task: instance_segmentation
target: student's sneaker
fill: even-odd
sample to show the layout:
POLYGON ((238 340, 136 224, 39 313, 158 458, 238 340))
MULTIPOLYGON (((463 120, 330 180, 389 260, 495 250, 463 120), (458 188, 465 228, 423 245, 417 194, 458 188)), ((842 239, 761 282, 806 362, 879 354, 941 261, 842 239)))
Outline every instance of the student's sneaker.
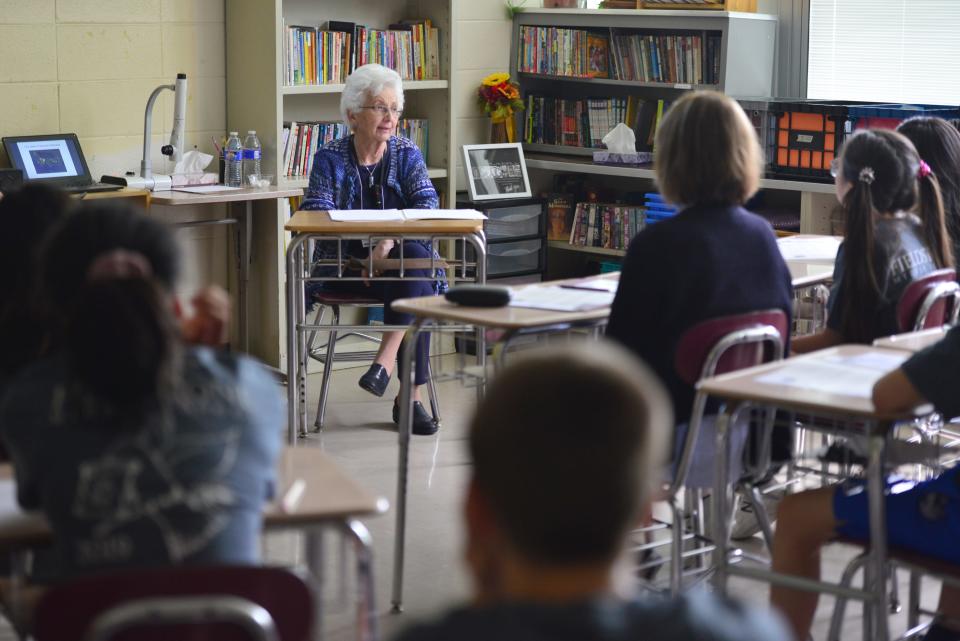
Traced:
MULTIPOLYGON (((734 521, 730 536, 734 540, 745 540, 751 538, 762 530, 751 503, 739 496, 738 507, 734 516, 734 521)), ((763 501, 771 526, 775 521, 778 507, 783 497, 782 490, 763 494, 763 501)))
MULTIPOLYGON (((424 407, 420 401, 414 401, 413 406, 413 418, 411 431, 415 435, 423 435, 427 436, 435 434, 440 427, 436 421, 424 407)), ((399 398, 395 398, 393 408, 392 418, 394 423, 399 426, 400 416, 399 398)))

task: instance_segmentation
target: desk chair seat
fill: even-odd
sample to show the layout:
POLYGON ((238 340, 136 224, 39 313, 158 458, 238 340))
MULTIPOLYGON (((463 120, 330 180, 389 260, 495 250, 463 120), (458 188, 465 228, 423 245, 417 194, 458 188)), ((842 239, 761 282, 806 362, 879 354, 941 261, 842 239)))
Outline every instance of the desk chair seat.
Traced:
MULTIPOLYGON (((680 338, 674 361, 675 370, 685 383, 692 385, 705 378, 781 359, 788 330, 786 314, 781 310, 766 310, 722 317, 701 322, 687 330, 680 338)), ((684 488, 708 400, 707 395, 697 391, 683 446, 674 477, 665 490, 673 516, 672 533, 671 589, 676 595, 682 587, 684 557, 694 557, 700 563, 703 554, 712 551, 704 527, 702 497, 699 491, 685 492, 685 504, 681 505, 677 496, 680 489, 684 488), (684 539, 691 539, 709 544, 691 551, 683 551, 684 539), (686 535, 687 516, 693 524, 692 537, 686 535)), ((745 493, 763 527, 765 537, 770 537, 770 527, 759 491, 744 480, 745 493)), ((768 411, 759 450, 766 455, 757 463, 757 468, 764 472, 769 463, 769 444, 773 414, 768 411)), ((729 519, 729 515, 716 515, 717 518, 729 519)))
MULTIPOLYGON (((301 351, 311 358, 323 363, 322 382, 314 426, 318 432, 323 429, 331 376, 335 362, 361 362, 373 360, 377 350, 358 351, 336 354, 336 342, 352 335, 379 345, 381 338, 370 334, 393 330, 387 328, 372 326, 363 331, 350 331, 342 333, 336 329, 340 325, 341 307, 372 308, 384 306, 382 300, 356 293, 319 290, 313 294, 312 300, 318 305, 313 325, 322 325, 328 308, 332 311, 332 322, 329 326, 327 341, 319 346, 315 345, 317 336, 322 330, 311 331, 308 335, 306 349, 301 351)), ((439 402, 429 360, 427 359, 428 373, 428 388, 432 414, 438 425, 441 421, 439 402)))
POLYGON ((129 571, 80 578, 54 587, 40 600, 35 614, 34 637, 37 641, 157 641, 165 640, 194 641, 213 639, 220 641, 305 641, 310 638, 313 622, 313 602, 309 588, 301 579, 284 569, 252 566, 183 566, 129 571))
POLYGON ((916 331, 939 326, 956 324, 960 308, 960 287, 957 283, 957 273, 952 267, 935 271, 910 283, 902 294, 897 306, 897 318, 899 327, 902 332, 916 331))

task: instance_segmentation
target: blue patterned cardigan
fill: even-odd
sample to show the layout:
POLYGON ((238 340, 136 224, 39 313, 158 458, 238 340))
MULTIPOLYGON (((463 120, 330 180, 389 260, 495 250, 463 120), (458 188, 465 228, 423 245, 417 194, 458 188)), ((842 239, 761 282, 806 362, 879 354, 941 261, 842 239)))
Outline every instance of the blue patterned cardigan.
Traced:
MULTIPOLYGON (((315 153, 308 186, 300 210, 312 210, 349 209, 359 193, 360 186, 352 151, 353 135, 327 143, 315 153)), ((410 140, 393 135, 388 142, 388 164, 384 189, 392 189, 405 208, 436 209, 439 204, 438 195, 428 175, 427 168, 419 148, 410 140)), ((323 241, 316 243, 313 260, 336 258, 336 241, 323 241)), ((441 294, 448 288, 443 270, 437 270, 440 277, 434 284, 435 294, 441 294)), ((423 245, 430 249, 430 241, 421 241, 423 245)), ((436 259, 441 258, 434 252, 436 259)))

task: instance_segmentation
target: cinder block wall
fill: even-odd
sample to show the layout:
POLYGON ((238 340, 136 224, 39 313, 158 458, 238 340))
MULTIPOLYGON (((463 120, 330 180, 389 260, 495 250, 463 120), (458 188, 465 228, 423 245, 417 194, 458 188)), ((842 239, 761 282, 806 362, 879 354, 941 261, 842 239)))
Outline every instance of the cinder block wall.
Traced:
MULTIPOLYGON (((70 132, 77 133, 94 177, 140 166, 144 110, 149 93, 157 86, 172 83, 178 71, 188 73, 187 143, 209 153, 212 148, 211 135, 221 138, 225 125, 224 0, 0 0, 0 135, 70 132)), ((160 171, 166 168, 166 159, 159 154, 160 142, 168 138, 172 122, 172 92, 164 92, 153 112, 153 161, 160 171)))

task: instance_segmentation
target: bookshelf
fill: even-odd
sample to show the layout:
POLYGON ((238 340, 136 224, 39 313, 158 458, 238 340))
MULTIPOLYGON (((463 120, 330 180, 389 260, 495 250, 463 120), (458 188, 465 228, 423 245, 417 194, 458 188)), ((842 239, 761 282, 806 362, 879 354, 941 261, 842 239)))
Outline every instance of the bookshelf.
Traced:
MULTIPOLYGON (((520 81, 522 97, 542 96, 570 101, 605 98, 671 102, 692 89, 714 89, 735 97, 773 96, 776 55, 777 18, 769 15, 726 11, 531 9, 514 16, 510 59, 511 71, 520 81), (615 56, 614 38, 677 36, 684 42, 692 42, 695 35, 703 54, 712 54, 716 59, 711 75, 716 82, 704 82, 707 55, 702 56, 692 75, 689 56, 680 64, 682 53, 674 61, 673 79, 696 79, 702 82, 670 82, 615 79, 617 75, 624 75, 622 63, 608 60, 606 77, 580 77, 569 75, 549 75, 531 67, 529 54, 532 38, 530 28, 551 28, 583 31, 606 38, 609 58, 615 56), (712 40, 711 49, 706 49, 707 38, 712 40)), ((652 167, 621 167, 592 164, 592 147, 526 142, 525 111, 517 115, 517 127, 535 190, 552 192, 551 179, 558 174, 583 174, 621 192, 650 190, 656 177, 652 167)), ((828 233, 830 213, 834 205, 833 184, 764 178, 760 186, 774 198, 797 203, 801 213, 801 231, 828 233)), ((548 264, 573 264, 576 253, 584 254, 583 260, 624 256, 624 251, 591 247, 572 246, 561 241, 549 241, 551 252, 548 264)), ((549 35, 565 45, 578 38, 567 33, 556 32, 549 35)), ((583 63, 567 62, 566 70, 583 70, 583 63)), ((562 276, 551 268, 550 277, 562 276)))
MULTIPOLYGON (((281 167, 283 122, 340 121, 339 104, 344 84, 284 86, 284 51, 285 25, 325 26, 328 20, 351 22, 381 29, 405 19, 428 17, 439 30, 440 79, 404 81, 405 117, 429 119, 428 151, 429 175, 449 205, 455 200, 456 157, 455 128, 451 126, 453 99, 450 78, 455 67, 453 42, 457 0, 323 0, 230 0, 225 8, 227 63, 227 129, 242 131, 256 129, 263 148, 262 173, 272 175, 283 188, 306 188, 307 177, 285 178, 281 167)), ((282 366, 285 360, 284 317, 285 247, 284 206, 262 203, 255 208, 253 238, 254 263, 251 308, 259 311, 252 321, 252 352, 270 364, 282 366)))

